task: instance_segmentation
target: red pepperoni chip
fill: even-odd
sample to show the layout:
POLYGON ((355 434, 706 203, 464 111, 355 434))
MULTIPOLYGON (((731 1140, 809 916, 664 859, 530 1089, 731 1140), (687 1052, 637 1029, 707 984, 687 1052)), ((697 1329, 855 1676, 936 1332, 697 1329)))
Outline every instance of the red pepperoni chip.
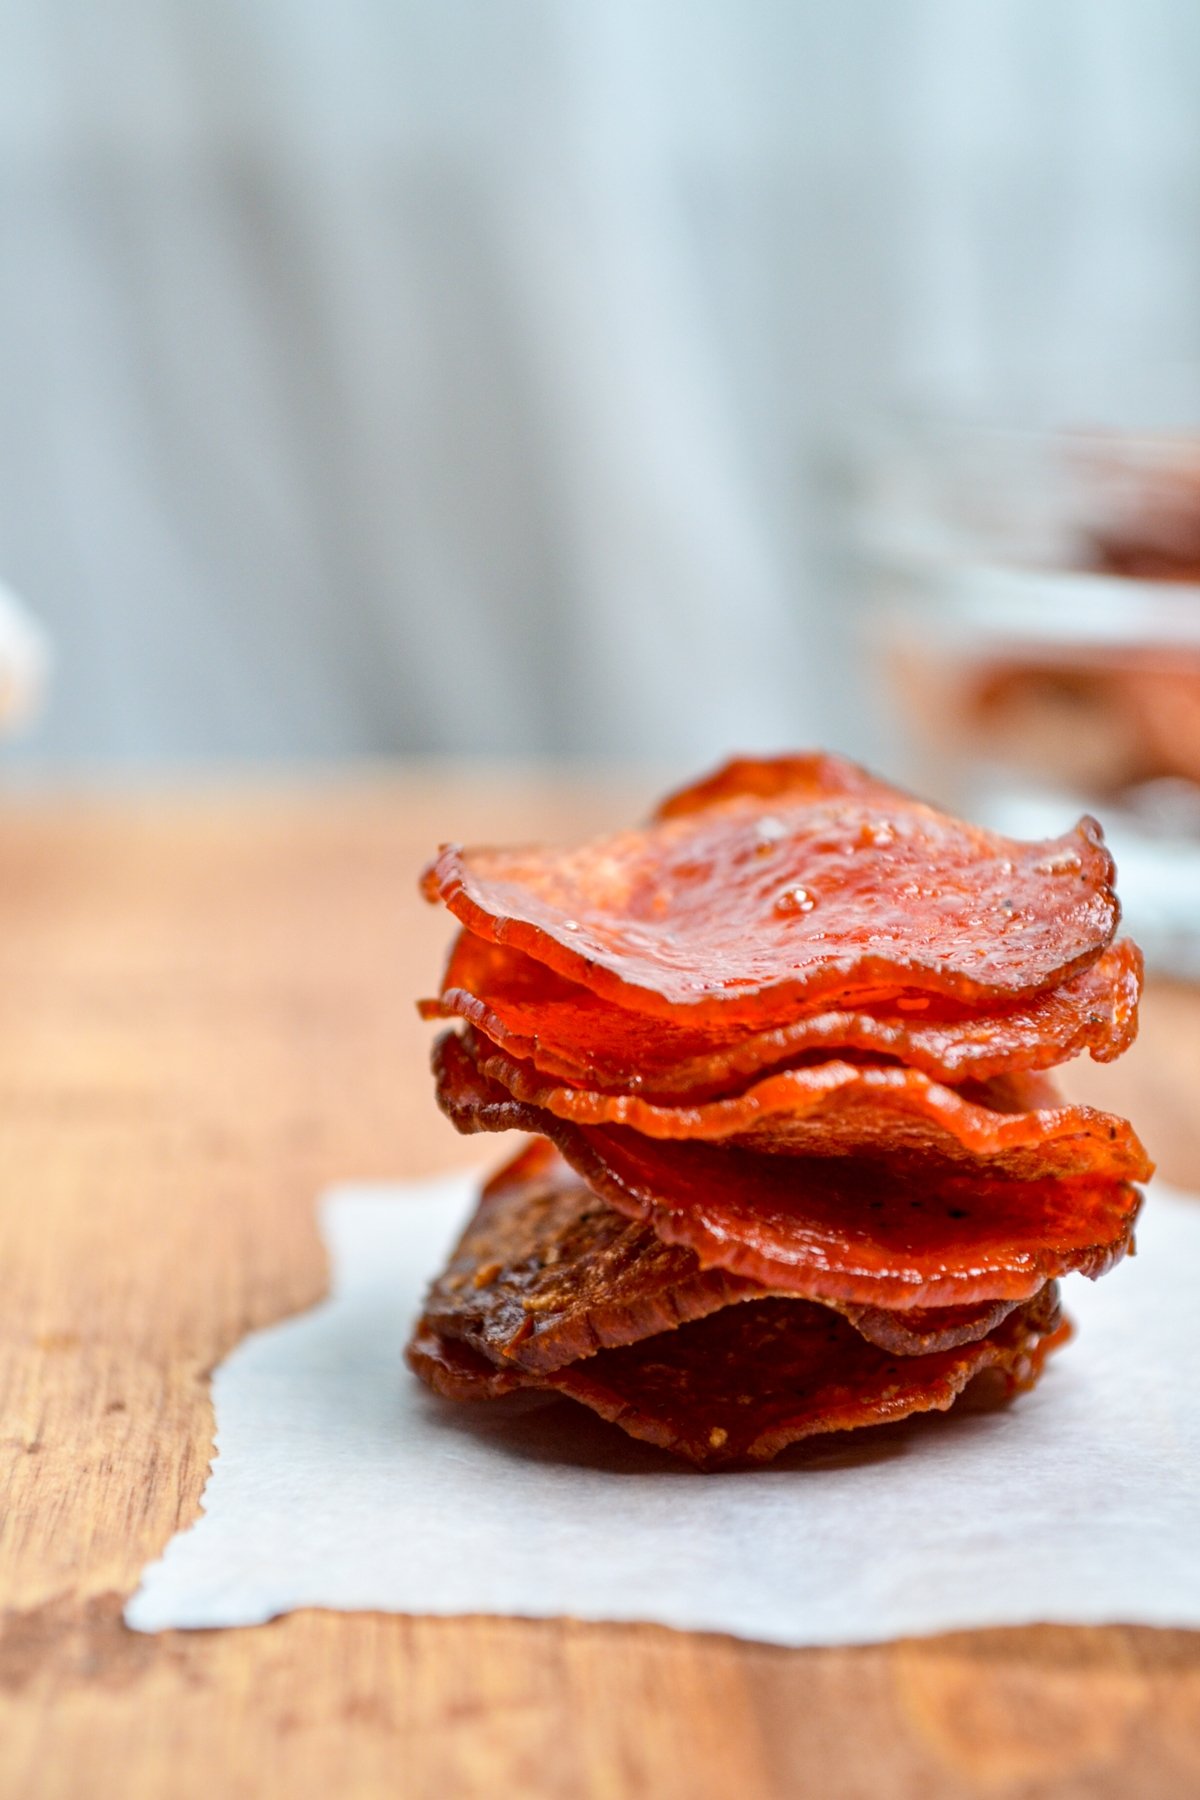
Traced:
POLYGON ((850 1155, 903 1160, 932 1158, 971 1166, 984 1176, 999 1174, 1026 1179, 1055 1174, 1102 1174, 1130 1180, 1147 1180, 1153 1167, 1127 1120, 1088 1106, 1063 1104, 1045 1076, 1015 1076, 979 1086, 968 1093, 953 1090, 910 1068, 825 1061, 767 1076, 738 1096, 691 1105, 664 1106, 633 1095, 615 1096, 558 1085, 526 1063, 518 1063, 469 1026, 459 1040, 461 1051, 485 1078, 496 1082, 518 1100, 579 1126, 621 1125, 655 1140, 724 1142, 767 1153, 808 1156, 850 1155))
POLYGON ((609 1350, 552 1372, 533 1373, 513 1367, 499 1369, 465 1343, 447 1337, 423 1319, 407 1351, 410 1365, 435 1391, 455 1400, 487 1399, 523 1387, 546 1388, 588 1407, 634 1437, 667 1450, 705 1469, 770 1460, 789 1444, 810 1436, 894 1421, 924 1411, 949 1409, 975 1375, 994 1369, 1010 1393, 1033 1386, 1047 1354, 1067 1337, 1053 1284, 1003 1321, 989 1336, 952 1350, 903 1358, 870 1343, 834 1312, 800 1301, 750 1301, 626 1347, 609 1350))
POLYGON ((834 759, 793 758, 733 765, 665 806, 667 815, 644 827, 567 851, 444 848, 424 877, 423 888, 479 937, 525 951, 557 972, 624 1006, 668 1018, 681 1011, 689 1021, 753 1021, 760 1029, 792 1022, 800 1006, 837 999, 856 1008, 888 999, 932 994, 995 1005, 1057 986, 1095 961, 1113 938, 1118 917, 1111 862, 1098 824, 1087 817, 1062 838, 1030 845, 964 824, 834 759))
POLYGON ((899 1011, 894 1000, 870 1011, 820 1010, 766 1031, 747 1021, 729 1023, 658 1017, 619 1006, 508 945, 493 944, 463 930, 453 947, 439 999, 420 1003, 425 1017, 462 1017, 511 1055, 570 1085, 664 1101, 710 1099, 741 1091, 754 1077, 807 1055, 845 1051, 892 1058, 942 1081, 985 1080, 1001 1072, 1051 1068, 1087 1050, 1095 1060, 1108 1061, 1122 1054, 1136 1035, 1142 956, 1130 939, 1114 944, 1092 965, 1061 985, 1004 1008, 980 1013, 929 996, 911 997, 899 1011))
POLYGON ((958 1305, 1030 1297, 1048 1281, 1073 1269, 1097 1277, 1129 1250, 1141 1195, 1126 1182, 1098 1175, 1016 1180, 935 1164, 901 1165, 874 1157, 787 1157, 695 1142, 659 1142, 620 1126, 576 1126, 518 1099, 478 1072, 457 1037, 450 1033, 437 1047, 438 1102, 460 1131, 521 1129, 549 1137, 593 1191, 617 1209, 651 1224, 660 1239, 693 1248, 702 1264, 813 1299, 895 1309, 958 1305))

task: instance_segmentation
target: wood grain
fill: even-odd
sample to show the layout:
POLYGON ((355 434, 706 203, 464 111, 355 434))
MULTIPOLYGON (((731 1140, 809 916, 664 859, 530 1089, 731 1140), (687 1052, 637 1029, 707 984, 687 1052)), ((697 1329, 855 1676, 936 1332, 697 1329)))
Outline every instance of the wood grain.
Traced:
MULTIPOLYGON (((245 1332, 313 1302, 326 1282, 312 1200, 330 1179, 413 1175, 498 1154, 458 1140, 435 1112, 425 1068, 427 1034, 410 1003, 435 980, 447 932, 413 896, 415 870, 441 837, 575 836, 640 806, 645 785, 437 769, 287 790, 7 800, 0 814, 0 1271, 0 1796, 313 1796, 769 1796, 1194 1794, 1200 1786, 1200 1636, 1131 1630, 993 1632, 862 1650, 790 1652, 639 1627, 300 1614, 252 1631, 136 1637, 119 1623, 122 1600, 174 1529, 195 1518, 211 1447, 208 1371, 245 1332)), ((1200 999, 1186 988, 1151 993, 1142 1041, 1122 1066, 1072 1070, 1073 1088, 1132 1112, 1171 1178, 1199 1185, 1200 999)))

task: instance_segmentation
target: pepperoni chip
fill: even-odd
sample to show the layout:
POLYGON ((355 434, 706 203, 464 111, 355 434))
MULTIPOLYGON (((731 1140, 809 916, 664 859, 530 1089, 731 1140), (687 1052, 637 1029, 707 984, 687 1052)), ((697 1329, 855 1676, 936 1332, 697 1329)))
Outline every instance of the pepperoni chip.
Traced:
POLYGON ((636 1438, 670 1451, 705 1469, 770 1460, 788 1445, 806 1437, 897 1420, 918 1412, 949 1409, 973 1378, 987 1369, 997 1370, 1010 1393, 1033 1386, 1046 1355, 1067 1337, 1053 1285, 1014 1312, 987 1337, 955 1349, 910 1357, 895 1356, 862 1338, 847 1322, 821 1306, 772 1300, 740 1304, 672 1331, 545 1374, 495 1367, 468 1345, 444 1337, 429 1320, 422 1320, 407 1353, 411 1367, 435 1390, 455 1400, 484 1399, 525 1387, 545 1388, 584 1405, 636 1438))
POLYGON ((1001 1072, 1051 1068, 1087 1050, 1096 1061, 1110 1061, 1124 1052, 1136 1034, 1142 955, 1129 939, 1113 945, 1091 966, 1061 985, 1004 1009, 978 1014, 932 997, 911 998, 902 1012, 891 1002, 873 1011, 820 1010, 773 1029, 657 1017, 618 1006, 509 945, 492 944, 464 930, 455 942, 439 999, 420 1003, 424 1017, 464 1018, 514 1057, 567 1084, 668 1102, 684 1097, 697 1102, 741 1091, 753 1077, 807 1055, 852 1051, 893 1058, 940 1081, 985 1080, 1001 1072))
POLYGON ((694 1142, 657 1142, 625 1127, 576 1127, 520 1100, 482 1076, 452 1033, 437 1046, 438 1102, 460 1131, 520 1129, 548 1137, 595 1194, 626 1215, 646 1221, 663 1241, 693 1248, 702 1263, 805 1298, 898 1310, 1029 1298, 1053 1278, 1076 1269, 1095 1278, 1113 1265, 1128 1251, 1141 1196, 1134 1187, 1108 1176, 1013 1180, 918 1164, 904 1168, 872 1157, 786 1157, 694 1142))
POLYGON ((860 1006, 892 998, 937 994, 971 1002, 1015 1001, 1061 983, 1094 963, 1113 938, 1118 918, 1112 863, 1097 822, 1087 817, 1061 838, 1031 845, 966 825, 833 759, 794 758, 732 765, 666 806, 667 815, 645 827, 567 851, 444 848, 422 879, 427 898, 442 901, 476 936, 525 951, 561 975, 633 1010, 700 1021, 752 1021, 760 1028, 784 1025, 818 999, 860 1006))
MULTIPOLYGON (((444 1337, 460 1341, 501 1368, 512 1365, 533 1373, 552 1371, 597 1352, 659 1334, 737 1302, 768 1297, 771 1291, 718 1269, 704 1270, 691 1250, 663 1244, 649 1225, 621 1215, 598 1198, 545 1140, 534 1140, 488 1184, 475 1215, 425 1301, 425 1322, 444 1337)), ((989 1302, 970 1307, 910 1310, 908 1314, 846 1304, 837 1307, 861 1335, 896 1354, 917 1355, 977 1340, 991 1331, 1017 1302, 989 1302)))
POLYGON ((1152 1168, 1128 1121, 1084 1105, 1044 1104, 1059 1099, 1044 1077, 1013 1077, 978 1088, 969 1098, 910 1068, 863 1066, 836 1060, 769 1075, 738 1096, 694 1105, 663 1106, 634 1095, 614 1096, 556 1085, 528 1064, 518 1063, 469 1027, 459 1040, 461 1051, 486 1079, 497 1082, 518 1100, 578 1126, 621 1125, 657 1140, 725 1141, 774 1154, 918 1157, 969 1164, 984 1174, 1036 1179, 1048 1174, 1103 1174, 1134 1180, 1147 1179, 1152 1168))

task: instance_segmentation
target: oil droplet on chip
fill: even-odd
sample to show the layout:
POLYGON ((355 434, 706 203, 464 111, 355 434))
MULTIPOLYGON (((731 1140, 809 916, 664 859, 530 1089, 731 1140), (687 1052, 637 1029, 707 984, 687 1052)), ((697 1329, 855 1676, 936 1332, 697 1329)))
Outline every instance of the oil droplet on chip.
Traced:
POLYGON ((1066 849, 1043 859, 1034 865, 1035 871, 1040 874, 1065 874, 1079 870, 1082 866, 1081 858, 1074 850, 1066 849))
POLYGON ((809 913, 816 907, 816 899, 805 887, 797 885, 784 890, 774 902, 774 909, 776 913, 784 916, 809 913))

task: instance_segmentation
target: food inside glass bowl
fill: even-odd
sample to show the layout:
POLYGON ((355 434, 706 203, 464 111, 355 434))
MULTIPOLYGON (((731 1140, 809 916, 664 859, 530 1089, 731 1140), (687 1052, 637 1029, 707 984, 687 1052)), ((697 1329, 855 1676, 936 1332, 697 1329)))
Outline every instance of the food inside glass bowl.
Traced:
POLYGON ((1128 917, 1152 964, 1179 976, 1200 977, 1200 435, 1175 426, 1162 432, 928 428, 890 439, 864 483, 857 525, 873 599, 867 632, 911 778, 940 799, 1019 836, 1051 831, 1082 808, 1101 808, 1121 866, 1128 917))

